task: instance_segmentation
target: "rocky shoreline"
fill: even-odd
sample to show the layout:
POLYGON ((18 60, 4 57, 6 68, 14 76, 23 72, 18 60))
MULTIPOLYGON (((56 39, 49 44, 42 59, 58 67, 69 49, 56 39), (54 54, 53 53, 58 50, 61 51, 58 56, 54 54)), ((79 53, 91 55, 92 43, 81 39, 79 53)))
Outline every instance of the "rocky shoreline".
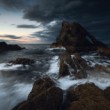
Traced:
POLYGON ((11 110, 110 110, 110 91, 110 87, 106 88, 108 89, 102 90, 100 89, 92 83, 88 83, 81 85, 80 85, 76 87, 71 87, 65 91, 58 87, 56 87, 55 83, 52 78, 47 77, 43 77, 34 82, 32 90, 28 96, 27 100, 19 104, 11 110))
POLYGON ((0 52, 12 51, 16 51, 24 49, 25 48, 19 47, 21 46, 15 45, 13 43, 13 45, 5 43, 6 42, 0 42, 0 52))
MULTIPOLYGON (((103 90, 97 87, 95 84, 91 83, 87 83, 75 86, 73 86, 69 87, 66 91, 58 87, 56 83, 56 79, 54 79, 48 76, 43 76, 43 77, 39 79, 34 82, 33 87, 26 101, 22 102, 13 108, 12 110, 110 110, 110 87, 107 88, 103 90)), ((109 59, 110 53, 110 49, 103 43, 99 41, 83 28, 80 24, 76 23, 71 24, 67 22, 63 22, 62 25, 60 33, 56 40, 56 42, 51 45, 52 48, 63 47, 67 50, 63 53, 63 54, 59 56, 60 63, 59 64, 59 69, 58 78, 64 77, 67 76, 74 77, 73 80, 75 79, 79 79, 86 78, 88 74, 88 71, 93 71, 93 70, 98 72, 101 71, 106 71, 110 74, 110 66, 100 65, 96 65, 93 67, 89 65, 90 62, 85 60, 82 56, 84 52, 88 52, 95 51, 101 57, 108 57, 109 59)))

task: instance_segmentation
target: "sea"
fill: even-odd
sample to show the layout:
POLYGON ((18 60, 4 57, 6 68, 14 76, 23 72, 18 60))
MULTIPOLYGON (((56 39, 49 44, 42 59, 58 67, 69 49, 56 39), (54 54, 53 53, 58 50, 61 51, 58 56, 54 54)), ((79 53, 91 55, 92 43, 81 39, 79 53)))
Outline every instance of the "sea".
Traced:
MULTIPOLYGON (((50 48, 50 45, 44 44, 22 44, 21 47, 23 47, 27 48, 20 51, 9 51, 1 53, 0 54, 0 110, 10 110, 19 103, 27 99, 27 97, 31 90, 33 85, 33 82, 39 78, 44 76, 48 76, 54 79, 56 83, 56 86, 60 87, 61 89, 66 90, 70 87, 73 86, 77 86, 81 84, 88 83, 93 83, 101 89, 104 89, 110 86, 110 71, 100 71, 102 72, 93 71, 89 72, 88 77, 83 79, 73 79, 73 78, 69 76, 58 78, 59 68, 59 62, 60 64, 59 56, 63 54, 65 52, 65 48, 50 48), (30 65, 26 65, 25 67, 22 65, 10 65, 8 62, 12 60, 14 60, 17 58, 29 58, 35 60, 35 64, 28 66, 30 65)), ((83 57, 88 63, 91 67, 93 67, 97 64, 102 65, 106 67, 110 67, 110 59, 105 57, 101 57, 94 52, 90 53, 86 53, 82 55, 82 59, 83 57)))

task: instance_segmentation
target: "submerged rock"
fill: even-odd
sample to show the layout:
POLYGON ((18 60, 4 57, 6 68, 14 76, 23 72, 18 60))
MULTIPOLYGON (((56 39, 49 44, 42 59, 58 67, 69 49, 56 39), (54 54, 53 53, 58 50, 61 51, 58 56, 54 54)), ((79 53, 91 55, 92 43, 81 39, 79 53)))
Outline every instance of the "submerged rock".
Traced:
POLYGON ((15 60, 9 61, 9 63, 13 64, 17 64, 30 65, 35 63, 36 62, 32 59, 26 58, 18 58, 15 60))
POLYGON ((13 51, 20 50, 25 49, 20 47, 21 46, 15 45, 11 45, 7 44, 4 42, 0 42, 0 52, 9 51, 13 51))
POLYGON ((79 78, 77 79, 81 78, 85 78, 87 75, 86 70, 90 69, 90 68, 85 60, 82 58, 81 57, 79 53, 74 53, 76 54, 72 55, 66 52, 67 53, 65 53, 61 56, 60 57, 60 66, 59 73, 59 77, 66 76, 66 75, 75 76, 75 78, 79 78))
POLYGON ((62 106, 63 98, 63 92, 60 88, 56 87, 55 88, 55 83, 48 77, 43 77, 45 78, 38 79, 34 84, 31 92, 28 97, 27 101, 23 102, 25 103, 17 104, 19 105, 12 109, 13 110, 60 110, 61 104, 62 106))

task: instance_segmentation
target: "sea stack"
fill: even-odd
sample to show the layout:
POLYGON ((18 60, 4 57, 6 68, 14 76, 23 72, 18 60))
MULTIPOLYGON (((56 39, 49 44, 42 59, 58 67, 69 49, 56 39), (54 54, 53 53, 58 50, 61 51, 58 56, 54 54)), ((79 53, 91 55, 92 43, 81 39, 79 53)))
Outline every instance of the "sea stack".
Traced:
MULTIPOLYGON (((75 23, 68 23, 70 22, 63 21, 62 24, 59 36, 55 39, 57 40, 50 46, 54 48, 55 47, 60 47, 62 46, 66 48, 66 49, 69 53, 82 52, 96 51, 97 50, 100 48, 104 48, 103 50, 104 50, 108 47, 105 44, 99 41, 86 30, 83 26, 78 23, 74 22, 75 23)), ((102 49, 98 50, 100 51, 102 49)))

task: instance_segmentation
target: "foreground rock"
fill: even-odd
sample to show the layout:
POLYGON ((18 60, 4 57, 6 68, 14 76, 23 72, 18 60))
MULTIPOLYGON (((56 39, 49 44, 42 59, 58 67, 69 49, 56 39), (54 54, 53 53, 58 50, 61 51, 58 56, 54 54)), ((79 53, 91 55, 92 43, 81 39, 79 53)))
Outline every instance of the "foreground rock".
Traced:
POLYGON ((69 53, 82 52, 94 51, 99 50, 99 53, 104 55, 107 56, 105 55, 109 56, 110 55, 110 49, 108 49, 108 47, 103 43, 99 41, 93 36, 82 26, 78 23, 75 22, 70 24, 70 23, 64 21, 62 24, 61 30, 59 35, 56 40, 57 41, 50 46, 53 47, 60 47, 62 46, 66 48, 66 49, 69 53), (102 49, 101 49, 102 47, 104 51, 102 53, 102 49), (109 52, 107 52, 108 50, 109 52))
POLYGON ((104 92, 105 97, 110 101, 110 87, 109 87, 105 89, 104 92))
POLYGON ((87 77, 87 72, 86 72, 89 68, 90 70, 90 68, 86 61, 82 58, 81 57, 79 53, 74 53, 76 54, 72 55, 67 52, 65 53, 61 56, 60 57, 60 66, 59 73, 59 77, 66 76, 66 75, 75 76, 75 78, 80 79, 78 78, 83 78, 87 77))
POLYGON ((68 105, 68 110, 110 110, 110 100, 107 99, 104 94, 104 91, 100 89, 93 84, 83 84, 85 85, 81 85, 75 88, 73 88, 71 87, 68 91, 67 95, 68 101, 69 102, 68 105))
POLYGON ((33 86, 32 90, 28 97, 27 101, 25 101, 19 104, 14 108, 11 110, 60 110, 63 100, 63 92, 60 88, 56 87, 55 88, 55 83, 48 77, 44 77, 46 78, 42 78, 36 81, 33 86))
POLYGON ((26 58, 18 58, 15 60, 9 61, 9 63, 14 64, 18 64, 27 65, 31 65, 35 63, 36 62, 32 59, 26 58))
POLYGON ((65 93, 61 89, 55 86, 55 82, 51 79, 48 77, 43 77, 45 78, 41 78, 36 81, 35 82, 33 86, 32 90, 29 95, 26 101, 24 101, 20 103, 15 107, 11 110, 110 110, 110 91, 110 87, 106 88, 108 89, 102 90, 100 89, 92 83, 92 84, 89 83, 77 86, 77 87, 75 86, 71 87, 66 91, 66 95, 62 95, 65 93))
POLYGON ((25 49, 20 47, 21 46, 15 45, 11 45, 7 44, 4 42, 0 42, 0 52, 9 51, 15 51, 25 49))

